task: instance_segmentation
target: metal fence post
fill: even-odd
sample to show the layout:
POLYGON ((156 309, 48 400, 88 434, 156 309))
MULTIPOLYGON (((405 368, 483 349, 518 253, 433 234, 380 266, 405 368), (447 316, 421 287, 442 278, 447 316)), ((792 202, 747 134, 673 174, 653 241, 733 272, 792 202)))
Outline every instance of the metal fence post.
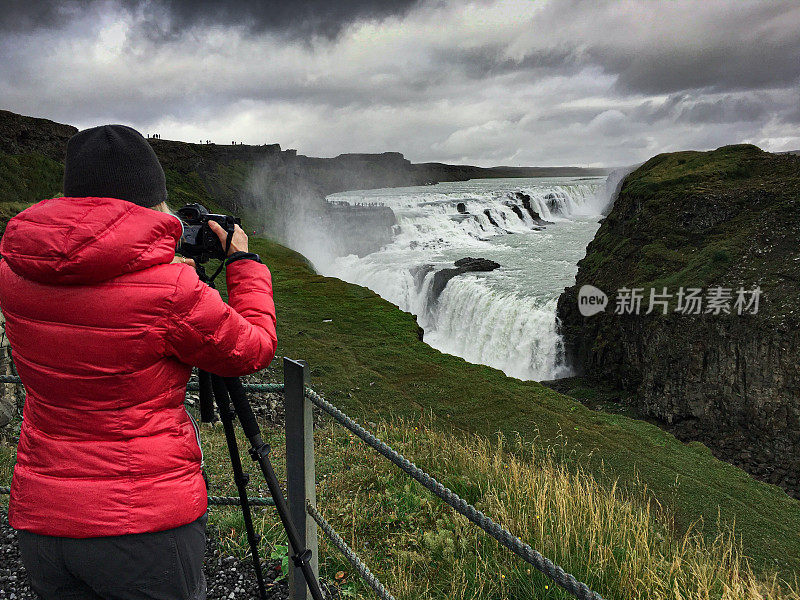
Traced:
MULTIPOLYGON (((0 384, 0 429, 11 422, 17 411, 22 407, 21 394, 25 394, 21 384, 7 383, 9 384, 0 384)), ((0 374, 8 376, 13 376, 17 375, 14 366, 11 352, 11 348, 5 333, 5 319, 0 311, 0 374)))
MULTIPOLYGON (((312 551, 311 567, 317 577, 319 572, 317 529, 315 521, 308 516, 306 510, 306 499, 316 506, 316 495, 312 405, 304 398, 304 386, 306 382, 306 363, 284 357, 285 415, 286 457, 287 473, 287 496, 291 517, 298 531, 301 542, 312 551)), ((308 590, 301 570, 296 568, 290 559, 288 576, 290 600, 307 600, 308 590)))

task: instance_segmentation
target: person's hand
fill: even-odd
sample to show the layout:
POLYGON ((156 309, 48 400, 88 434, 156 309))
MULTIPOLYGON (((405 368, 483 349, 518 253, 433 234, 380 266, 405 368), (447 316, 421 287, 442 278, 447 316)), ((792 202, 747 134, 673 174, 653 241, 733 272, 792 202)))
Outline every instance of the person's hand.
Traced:
MULTIPOLYGON (((230 247, 228 252, 228 256, 239 251, 248 252, 248 238, 246 234, 240 226, 236 223, 233 234, 230 247)), ((228 233, 220 224, 213 220, 209 220, 208 224, 211 229, 220 239, 223 249, 225 248, 228 233)))
POLYGON ((187 258, 177 255, 173 259, 170 264, 187 264, 194 268, 196 267, 194 259, 187 258))

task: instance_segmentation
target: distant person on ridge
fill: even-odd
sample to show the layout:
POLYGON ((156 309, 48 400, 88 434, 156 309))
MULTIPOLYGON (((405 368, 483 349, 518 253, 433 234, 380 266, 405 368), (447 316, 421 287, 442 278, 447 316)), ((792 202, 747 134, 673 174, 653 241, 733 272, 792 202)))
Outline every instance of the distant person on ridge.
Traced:
MULTIPOLYGON (((20 551, 34 591, 45 600, 83 600, 206 599, 206 583, 202 572, 207 514, 207 496, 198 429, 183 405, 192 365, 223 376, 239 376, 264 368, 271 362, 277 344, 270 272, 257 255, 249 252, 247 235, 237 225, 226 261, 230 305, 223 302, 218 292, 201 282, 191 260, 175 256, 184 225, 168 208, 164 172, 148 142, 136 130, 120 125, 108 125, 80 131, 67 142, 63 197, 41 201, 10 220, 0 243, 0 301, 16 366, 27 393, 9 506, 10 524, 19 531, 20 551)), ((226 233, 217 223, 210 226, 225 244, 226 233)))

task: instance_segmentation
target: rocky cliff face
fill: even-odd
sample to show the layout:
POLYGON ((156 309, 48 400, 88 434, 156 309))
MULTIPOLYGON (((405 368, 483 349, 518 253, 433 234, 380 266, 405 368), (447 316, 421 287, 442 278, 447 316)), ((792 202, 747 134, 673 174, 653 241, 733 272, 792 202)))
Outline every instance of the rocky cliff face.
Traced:
POLYGON ((686 438, 701 439, 723 456, 774 482, 796 490, 800 471, 800 156, 768 154, 752 146, 733 146, 706 153, 686 152, 656 156, 626 177, 618 198, 580 262, 575 286, 566 289, 557 305, 569 363, 579 372, 633 391, 638 410, 661 420, 686 438), (642 314, 648 309, 650 289, 676 295, 680 288, 701 288, 704 299, 711 288, 732 289, 731 314, 706 313, 710 305, 703 305, 701 315, 677 313, 678 298, 670 298, 666 316, 659 305, 650 315, 614 314, 619 288, 642 288, 642 314), (597 287, 610 296, 605 312, 584 318, 578 309, 578 290, 586 283, 597 287), (762 293, 757 314, 739 314, 734 304, 737 288, 751 289, 757 285, 762 293))
POLYGON ((486 168, 467 165, 452 165, 440 163, 420 163, 412 165, 412 168, 422 183, 431 183, 447 181, 461 181, 478 178, 524 178, 547 177, 578 177, 601 176, 609 173, 611 169, 599 168, 567 167, 521 167, 501 166, 486 168))
POLYGON ((0 109, 0 152, 7 154, 22 154, 37 153, 57 161, 62 161, 67 140, 78 131, 75 127, 57 123, 49 120, 24 116, 0 109))

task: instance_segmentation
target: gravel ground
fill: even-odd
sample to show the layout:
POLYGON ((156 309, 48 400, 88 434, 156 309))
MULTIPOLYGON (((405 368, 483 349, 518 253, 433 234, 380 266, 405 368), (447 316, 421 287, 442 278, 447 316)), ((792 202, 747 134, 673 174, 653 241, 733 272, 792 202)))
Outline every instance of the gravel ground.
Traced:
MULTIPOLYGON (((241 561, 234 557, 221 554, 214 539, 208 538, 207 543, 204 570, 207 580, 208 600, 216 600, 242 598, 259 598, 254 569, 251 560, 241 561)), ((267 591, 267 597, 271 600, 288 599, 288 584, 286 580, 275 582, 276 577, 280 576, 280 561, 268 561, 262 565, 267 591)))
MULTIPOLYGON (((253 567, 250 560, 240 561, 239 559, 221 554, 214 539, 208 538, 204 567, 208 586, 208 600, 259 598, 253 567)), ((0 600, 37 600, 37 596, 31 591, 28 582, 28 577, 19 555, 16 532, 9 526, 5 509, 0 507, 0 600)), ((275 582, 276 577, 280 575, 280 562, 276 560, 263 563, 264 574, 267 585, 267 599, 278 600, 288 599, 288 585, 286 580, 275 582)), ((339 596, 335 593, 329 593, 327 597, 333 599, 339 596)))
POLYGON ((19 556, 16 533, 8 524, 6 509, 0 506, 0 600, 36 600, 36 596, 31 592, 27 582, 28 578, 19 556))

